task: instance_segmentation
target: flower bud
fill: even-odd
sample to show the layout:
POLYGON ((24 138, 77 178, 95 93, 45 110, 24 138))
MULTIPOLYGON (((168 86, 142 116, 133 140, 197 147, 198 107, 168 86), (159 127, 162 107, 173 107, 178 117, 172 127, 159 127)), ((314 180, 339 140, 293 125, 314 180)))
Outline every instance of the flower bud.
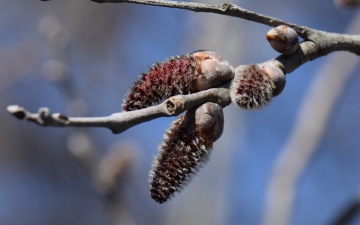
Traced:
POLYGON ((181 56, 173 57, 163 63, 154 65, 148 72, 143 74, 134 84, 123 103, 123 107, 125 111, 130 111, 148 107, 162 102, 169 97, 181 94, 189 94, 208 89, 217 86, 234 77, 234 71, 232 66, 218 54, 212 51, 200 51, 181 56))
POLYGON ((180 191, 191 179, 191 178, 202 165, 207 162, 214 141, 218 139, 222 134, 224 122, 222 107, 214 103, 206 103, 201 106, 190 110, 176 120, 171 124, 169 129, 165 132, 163 141, 159 147, 159 157, 155 157, 153 168, 150 172, 150 193, 152 198, 160 204, 167 201, 176 191, 180 191))
POLYGON ((205 90, 210 88, 215 87, 233 78, 234 76, 234 70, 228 61, 224 60, 222 56, 217 53, 213 51, 201 51, 193 53, 193 56, 197 58, 199 67, 198 66, 199 71, 199 75, 195 83, 197 90, 202 91, 200 90, 205 90))
POLYGON ((299 42, 298 35, 294 29, 285 25, 280 25, 279 27, 273 28, 266 34, 266 38, 269 42, 273 49, 285 55, 290 55, 296 52, 299 47, 299 42))
POLYGON ((230 96, 233 102, 238 106, 242 108, 249 109, 257 109, 261 108, 265 106, 271 101, 272 97, 276 96, 280 94, 284 88, 286 82, 284 73, 278 68, 274 66, 266 64, 252 64, 250 65, 240 66, 235 69, 235 77, 231 85, 230 90, 230 96))
POLYGON ((224 120, 223 109, 222 107, 215 103, 205 103, 196 110, 195 117, 195 124, 201 135, 205 140, 209 140, 213 142, 219 139, 222 134, 224 124, 224 120))

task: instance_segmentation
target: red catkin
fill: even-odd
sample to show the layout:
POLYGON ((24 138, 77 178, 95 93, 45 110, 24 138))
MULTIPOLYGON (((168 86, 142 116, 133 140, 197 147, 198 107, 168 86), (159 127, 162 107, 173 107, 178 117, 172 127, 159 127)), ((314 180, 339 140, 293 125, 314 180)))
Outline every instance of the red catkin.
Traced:
POLYGON ((188 94, 196 92, 195 81, 200 71, 196 67, 196 59, 190 55, 183 55, 181 56, 173 57, 166 61, 160 64, 158 63, 151 68, 150 68, 148 72, 143 74, 134 84, 123 103, 123 107, 125 111, 130 111, 148 107, 159 103, 171 96, 179 94, 188 94))
POLYGON ((196 173, 199 168, 207 162, 214 142, 220 137, 223 129, 223 116, 222 107, 214 103, 206 103, 195 110, 191 110, 185 113, 185 115, 181 116, 171 124, 169 129, 165 132, 163 141, 159 147, 159 157, 155 157, 153 168, 150 172, 150 193, 152 198, 160 204, 166 202, 176 191, 180 191, 187 183, 191 181, 191 177, 196 173))
POLYGON ((199 51, 189 54, 170 58, 170 59, 160 64, 158 63, 151 68, 147 73, 145 73, 137 80, 125 99, 123 105, 124 111, 130 111, 145 108, 162 102, 169 97, 181 94, 185 95, 208 89, 217 86, 234 77, 233 67, 217 53, 213 51, 199 51))

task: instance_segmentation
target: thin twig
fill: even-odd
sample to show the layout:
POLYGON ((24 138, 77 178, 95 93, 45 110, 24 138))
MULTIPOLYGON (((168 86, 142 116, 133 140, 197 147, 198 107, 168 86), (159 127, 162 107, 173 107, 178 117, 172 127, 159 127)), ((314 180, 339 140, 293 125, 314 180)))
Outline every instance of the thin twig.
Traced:
POLYGON ((32 122, 42 126, 63 127, 102 127, 110 129, 114 134, 118 134, 138 124, 149 121, 156 118, 162 117, 175 116, 189 109, 206 102, 214 102, 224 107, 230 104, 231 102, 228 91, 230 91, 225 87, 231 82, 229 82, 223 87, 215 88, 189 95, 180 95, 169 98, 161 104, 147 108, 133 111, 115 113, 109 116, 101 117, 67 117, 66 115, 59 113, 52 114, 48 108, 40 108, 38 113, 31 113, 22 107, 16 105, 8 106, 7 108, 8 112, 19 119, 32 122))
POLYGON ((350 51, 360 56, 360 35, 348 35, 326 32, 295 24, 272 17, 253 12, 242 8, 232 3, 225 2, 220 5, 213 5, 191 2, 186 2, 162 0, 90 0, 99 3, 130 3, 165 7, 183 9, 198 12, 206 12, 230 16, 240 18, 274 27, 281 25, 286 25, 293 28, 297 32, 299 36, 306 40, 314 42, 317 48, 319 48, 319 54, 322 56, 326 55, 334 51, 350 51))
POLYGON ((306 31, 306 27, 287 22, 273 17, 267 16, 244 9, 232 3, 225 2, 220 5, 212 5, 200 3, 190 2, 173 1, 163 0, 90 0, 98 3, 130 3, 146 5, 158 6, 162 7, 183 9, 192 11, 197 12, 205 12, 217 14, 230 16, 240 18, 275 27, 281 25, 287 25, 291 27, 296 30, 301 37, 305 38, 306 31))
MULTIPOLYGON (((109 116, 103 117, 67 117, 66 115, 59 113, 52 114, 48 108, 40 108, 38 113, 31 113, 21 107, 13 105, 7 108, 8 112, 20 119, 30 121, 42 126, 65 127, 102 127, 110 129, 114 134, 118 134, 136 125, 161 117, 175 116, 187 110, 206 102, 213 102, 225 107, 231 103, 231 100, 229 94, 229 87, 232 81, 228 81, 221 86, 196 93, 187 95, 179 95, 169 98, 159 105, 139 110, 125 112, 115 113, 109 116)), ((286 74, 291 72, 303 64, 322 56, 322 49, 317 48, 313 42, 308 41, 300 44, 300 47, 298 51, 292 55, 288 56, 282 55, 264 63, 269 63, 281 68, 284 72, 286 74)))

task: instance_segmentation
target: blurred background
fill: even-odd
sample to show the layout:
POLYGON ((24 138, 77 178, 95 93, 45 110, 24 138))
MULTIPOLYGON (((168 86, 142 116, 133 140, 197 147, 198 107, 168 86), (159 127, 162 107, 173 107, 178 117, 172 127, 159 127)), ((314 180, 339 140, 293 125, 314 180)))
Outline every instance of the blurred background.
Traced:
MULTIPOLYGON (((212 14, 132 4, 97 4, 89 0, 15 1, 0 0, 0 121, 0 224, 11 225, 72 224, 76 225, 107 224, 141 225, 220 224, 272 225, 333 224, 359 196, 360 184, 360 100, 360 74, 359 57, 348 53, 335 53, 306 64, 287 76, 287 84, 282 94, 274 99, 267 108, 256 111, 243 111, 232 105, 225 108, 225 131, 216 143, 210 160, 187 187, 170 201, 161 205, 151 199, 149 193, 148 174, 164 131, 175 118, 161 118, 136 126, 117 136, 103 128, 44 128, 28 122, 21 122, 7 113, 6 106, 18 104, 33 112, 45 106, 56 112, 61 112, 71 116, 104 116, 121 111, 122 99, 138 76, 154 63, 162 61, 171 56, 185 54, 198 49, 207 49, 217 51, 234 66, 265 61, 278 56, 264 38, 270 27, 244 20, 212 14)), ((360 15, 358 9, 346 10, 327 0, 310 1, 263 0, 236 0, 231 1, 246 9, 295 23, 331 32, 360 34, 360 15)), ((355 216, 348 224, 360 224, 360 216, 355 216)), ((210 4, 222 4, 220 0, 199 1, 210 4)))

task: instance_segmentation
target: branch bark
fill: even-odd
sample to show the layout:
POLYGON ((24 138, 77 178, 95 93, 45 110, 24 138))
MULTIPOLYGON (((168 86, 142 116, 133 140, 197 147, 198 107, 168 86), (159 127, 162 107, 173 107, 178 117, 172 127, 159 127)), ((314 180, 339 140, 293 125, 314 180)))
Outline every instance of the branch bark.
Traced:
POLYGON ((175 116, 187 110, 206 102, 214 102, 224 107, 231 103, 228 86, 230 85, 230 81, 219 87, 210 89, 190 95, 180 95, 171 97, 162 103, 158 105, 139 110, 116 113, 109 116, 101 117, 67 117, 66 115, 59 113, 53 113, 47 108, 40 108, 38 113, 31 113, 24 108, 16 105, 8 106, 7 111, 11 114, 19 119, 32 122, 42 126, 63 127, 102 127, 110 129, 114 134, 118 134, 138 124, 149 121, 156 118, 162 117, 175 116))
POLYGON ((232 3, 225 2, 220 5, 212 5, 200 3, 190 2, 173 1, 163 0, 90 0, 97 3, 130 3, 146 5, 157 6, 171 8, 175 8, 188 10, 196 12, 204 12, 225 15, 238 18, 244 19, 255 22, 275 27, 281 25, 286 25, 295 29, 300 36, 304 38, 306 34, 306 27, 287 22, 273 17, 267 16, 244 9, 232 3))
POLYGON ((321 56, 326 55, 334 51, 350 51, 360 56, 360 35, 348 35, 326 32, 295 24, 272 17, 253 12, 242 8, 232 3, 225 2, 220 5, 212 5, 200 3, 175 1, 161 0, 90 0, 97 3, 130 3, 163 7, 183 9, 198 12, 205 12, 229 16, 243 19, 255 22, 274 27, 281 25, 286 25, 294 29, 298 34, 301 37, 305 40, 314 42, 317 47, 321 56))

